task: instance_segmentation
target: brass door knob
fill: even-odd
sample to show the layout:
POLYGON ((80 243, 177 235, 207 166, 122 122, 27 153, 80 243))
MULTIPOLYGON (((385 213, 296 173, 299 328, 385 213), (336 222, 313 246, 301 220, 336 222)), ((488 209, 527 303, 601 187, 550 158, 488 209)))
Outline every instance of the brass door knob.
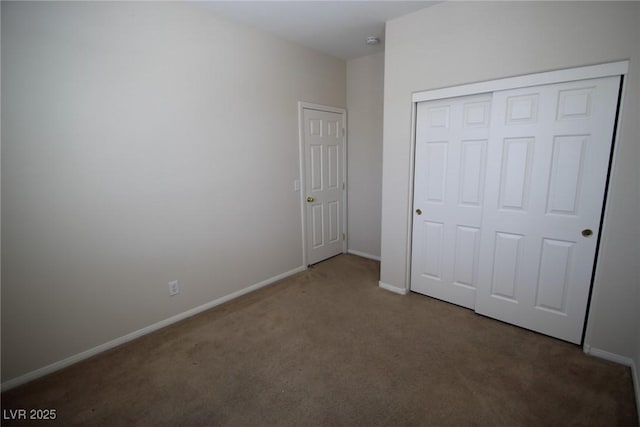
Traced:
POLYGON ((590 229, 585 229, 580 233, 585 237, 590 237, 593 233, 594 232, 590 229))
POLYGON ((306 198, 307 202, 311 203, 315 201, 314 197, 313 197, 310 196, 306 198))
POLYGON ((416 213, 417 215, 421 215, 422 213, 421 209, 416 209, 416 213))

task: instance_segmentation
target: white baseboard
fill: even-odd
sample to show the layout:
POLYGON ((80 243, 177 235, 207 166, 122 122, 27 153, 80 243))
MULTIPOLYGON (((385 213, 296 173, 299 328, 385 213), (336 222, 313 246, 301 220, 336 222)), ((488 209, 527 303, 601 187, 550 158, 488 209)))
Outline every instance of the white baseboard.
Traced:
POLYGON ((1 391, 5 391, 54 372, 93 356, 155 331, 190 317, 251 292, 297 273, 305 270, 306 266, 301 266, 294 269, 270 278, 232 293, 186 311, 133 332, 87 350, 41 368, 35 370, 2 383, 0 387, 1 391))
POLYGON ((408 289, 401 288, 379 281, 379 287, 383 288, 383 289, 402 295, 406 295, 410 292, 409 291, 408 289))
POLYGON ((633 384, 635 393, 636 405, 638 413, 638 419, 640 422, 640 379, 638 369, 634 360, 634 359, 612 353, 586 345, 584 347, 584 352, 593 356, 627 366, 631 368, 633 384))
POLYGON ((596 348, 592 347, 589 345, 585 345, 583 349, 585 353, 603 359, 610 361, 627 366, 631 367, 634 363, 633 359, 603 350, 596 348))
POLYGON ((381 260, 380 256, 378 256, 355 250, 349 249, 348 248, 347 253, 351 254, 365 258, 371 259, 376 261, 380 261, 381 260))
POLYGON ((636 402, 636 406, 638 414, 638 420, 640 424, 640 380, 638 368, 635 362, 632 359, 631 371, 632 369, 632 375, 635 393, 636 402))

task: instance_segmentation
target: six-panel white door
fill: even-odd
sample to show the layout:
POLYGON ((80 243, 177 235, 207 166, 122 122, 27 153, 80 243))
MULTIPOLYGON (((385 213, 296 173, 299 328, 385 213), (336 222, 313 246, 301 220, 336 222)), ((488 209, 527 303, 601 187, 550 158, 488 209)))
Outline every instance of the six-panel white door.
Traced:
POLYGON ((417 108, 416 148, 415 157, 413 242, 411 290, 469 308, 474 308, 483 202, 485 162, 489 133, 491 98, 489 94, 420 103, 417 108))
POLYGON ((482 229, 476 311, 481 314, 575 343, 581 342, 600 226, 618 97, 619 76, 494 92, 482 229))
POLYGON ((342 118, 342 114, 305 108, 303 112, 304 128, 305 174, 304 186, 306 205, 306 242, 307 264, 314 264, 345 251, 344 228, 345 224, 344 217, 344 140, 342 118))

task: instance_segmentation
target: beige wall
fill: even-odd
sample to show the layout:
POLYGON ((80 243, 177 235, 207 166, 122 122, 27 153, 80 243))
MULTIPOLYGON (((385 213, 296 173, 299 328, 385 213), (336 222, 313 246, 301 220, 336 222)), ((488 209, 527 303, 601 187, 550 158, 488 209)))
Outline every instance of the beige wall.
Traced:
POLYGON ((640 199, 639 195, 640 131, 638 127, 640 86, 640 4, 629 2, 541 2, 537 3, 513 2, 453 2, 440 4, 389 22, 386 30, 383 168, 382 251, 381 282, 402 288, 409 286, 406 272, 409 214, 411 103, 412 92, 531 73, 626 59, 630 59, 630 72, 627 82, 620 135, 611 185, 596 280, 588 324, 587 343, 593 347, 636 362, 640 368, 638 343, 640 256, 640 199))
POLYGON ((382 161, 383 90, 384 80, 384 52, 347 61, 348 153, 348 248, 355 253, 376 257, 380 257, 380 244, 382 161))
POLYGON ((345 108, 346 104, 346 63, 260 32, 215 18, 202 5, 177 3, 2 3, 2 382, 11 379, 301 266, 300 194, 292 189, 299 174, 297 104, 299 100, 345 108), (180 280, 181 294, 168 297, 168 281, 180 280))

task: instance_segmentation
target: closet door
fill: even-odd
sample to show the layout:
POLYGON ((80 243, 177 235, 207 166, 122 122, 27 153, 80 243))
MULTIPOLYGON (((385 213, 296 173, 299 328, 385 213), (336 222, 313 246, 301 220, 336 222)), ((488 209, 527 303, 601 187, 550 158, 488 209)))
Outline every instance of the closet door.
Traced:
POLYGON ((592 276, 606 185, 620 81, 619 76, 495 92, 492 102, 491 135, 487 154, 487 168, 481 229, 478 282, 475 308, 478 313, 575 343, 581 341, 592 276))
POLYGON ((483 200, 483 188, 490 118, 491 94, 418 103, 417 114, 414 188, 411 290, 469 308, 474 308, 478 268, 483 200))

